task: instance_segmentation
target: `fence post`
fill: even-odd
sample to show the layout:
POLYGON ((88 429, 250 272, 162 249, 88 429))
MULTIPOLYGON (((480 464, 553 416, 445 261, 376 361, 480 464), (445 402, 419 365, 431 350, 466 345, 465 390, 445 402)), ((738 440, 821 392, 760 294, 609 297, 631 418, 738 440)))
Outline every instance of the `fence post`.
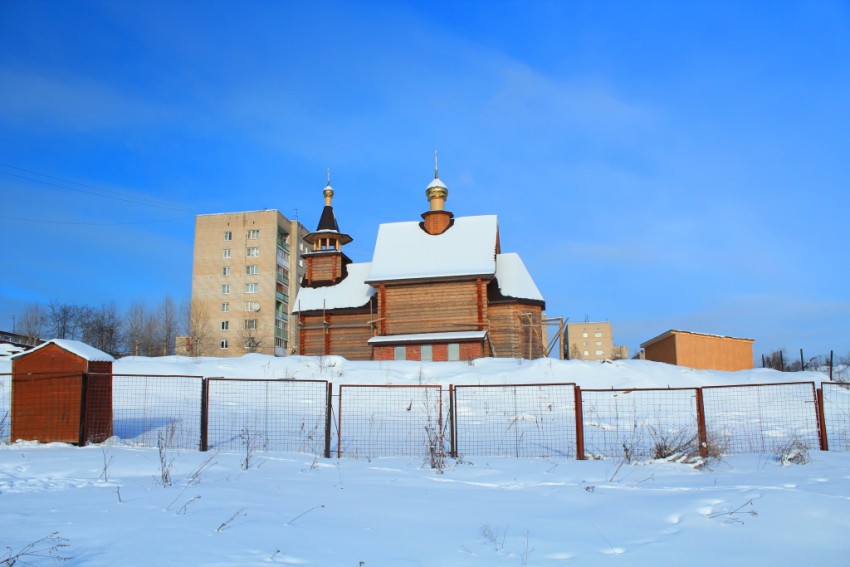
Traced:
POLYGON ((341 428, 342 416, 342 385, 338 385, 338 403, 337 410, 338 414, 337 437, 337 458, 341 458, 342 432, 341 428))
POLYGON ((209 405, 208 401, 209 393, 209 384, 207 378, 201 378, 201 396, 200 431, 199 450, 205 453, 208 449, 208 419, 209 405))
POLYGON ((832 349, 830 352, 829 373, 829 381, 833 381, 833 356, 834 352, 832 349))
POLYGON ((699 454, 702 458, 708 458, 709 454, 709 449, 707 435, 705 413, 704 407, 703 392, 703 388, 696 388, 696 394, 695 398, 696 402, 697 422, 699 454))
POLYGON ((87 393, 88 377, 87 373, 81 373, 80 392, 80 400, 79 423, 79 433, 78 446, 85 446, 86 428, 87 393))
POLYGON ((331 453, 332 415, 332 383, 327 381, 326 392, 326 407, 325 430, 324 458, 331 458, 331 453))
POLYGON ((585 460, 584 437, 583 419, 582 398, 581 389, 578 385, 574 385, 574 393, 576 429, 576 442, 577 460, 585 460))
POLYGON ((820 449, 823 451, 828 451, 828 438, 825 419, 822 387, 816 389, 817 402, 816 406, 819 435, 820 445, 820 449))
POLYGON ((456 392, 452 383, 449 386, 449 425, 450 447, 450 456, 453 458, 457 458, 457 448, 456 425, 456 392))

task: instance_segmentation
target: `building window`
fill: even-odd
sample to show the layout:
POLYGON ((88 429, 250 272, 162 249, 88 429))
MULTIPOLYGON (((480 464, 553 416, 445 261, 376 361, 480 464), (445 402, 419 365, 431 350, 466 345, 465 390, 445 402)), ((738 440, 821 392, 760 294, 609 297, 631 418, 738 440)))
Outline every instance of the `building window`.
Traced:
POLYGON ((589 352, 585 350, 584 352, 583 350, 583 356, 589 356, 589 352))
POLYGON ((223 249, 223 258, 227 259, 231 258, 231 249, 223 249))
POLYGON ((220 342, 220 348, 223 349, 227 349, 228 347, 228 340, 226 339, 222 339, 220 342))
POLYGON ((460 343, 449 343, 448 346, 447 360, 452 361, 456 361, 460 360, 460 343))
POLYGON ((230 285, 228 284, 223 284, 221 290, 222 288, 222 294, 230 294, 230 285))
POLYGON ((595 352, 596 356, 601 356, 605 353, 601 350, 596 350, 595 352))
POLYGON ((420 348, 421 355, 420 358, 423 361, 433 361, 433 356, 432 345, 428 344, 429 345, 422 345, 420 348))
POLYGON ((596 341, 595 345, 598 347, 602 346, 602 342, 600 341, 596 341))
POLYGON ((248 230, 248 239, 250 240, 254 240, 259 239, 259 235, 260 233, 259 229, 250 229, 252 230, 248 230))
POLYGON ((260 310, 260 306, 259 302, 253 301, 248 301, 245 305, 245 311, 250 312, 255 312, 260 310))
POLYGON ((226 302, 221 304, 221 311, 224 312, 228 312, 229 310, 229 303, 226 302))
POLYGON ((258 257, 259 255, 259 248, 257 247, 248 247, 247 250, 246 255, 249 257, 258 257))
POLYGON ((588 337, 588 333, 587 332, 583 332, 582 334, 582 338, 586 338, 588 337))
POLYGON ((244 329, 247 330, 256 330, 257 328, 257 319, 247 319, 245 320, 244 321, 244 329))
POLYGON ((602 337, 602 333, 600 332, 596 332, 594 336, 597 338, 602 337))
POLYGON ((224 240, 227 241, 231 241, 232 239, 232 232, 230 231, 225 231, 224 234, 224 240))
POLYGON ((243 347, 246 349, 257 349, 259 346, 259 341, 254 337, 248 337, 243 340, 243 347))
POLYGON ((231 268, 228 266, 224 266, 222 269, 222 276, 228 277, 231 273, 231 268))
POLYGON ((257 293, 258 289, 258 284, 256 283, 248 283, 246 284, 245 285, 245 293, 257 293))
POLYGON ((246 274, 249 275, 258 275, 259 273, 259 265, 246 265, 246 274))
POLYGON ((229 321, 222 321, 221 324, 221 330, 223 331, 227 331, 229 328, 229 321))
POLYGON ((406 346, 394 346, 394 360, 406 360, 406 346))

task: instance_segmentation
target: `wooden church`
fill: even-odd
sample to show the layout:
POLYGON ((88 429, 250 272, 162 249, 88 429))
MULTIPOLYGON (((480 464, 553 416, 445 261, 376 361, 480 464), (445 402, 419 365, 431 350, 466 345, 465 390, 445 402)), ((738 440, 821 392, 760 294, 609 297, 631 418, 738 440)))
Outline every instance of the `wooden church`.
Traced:
POLYGON ((304 237, 313 249, 303 255, 307 270, 294 306, 299 326, 299 355, 339 355, 354 360, 417 360, 428 361, 469 360, 482 357, 538 358, 546 355, 541 322, 546 303, 517 253, 501 253, 497 217, 493 215, 456 217, 444 207, 449 192, 435 168, 435 177, 425 190, 431 209, 422 214, 423 221, 380 224, 372 263, 353 263, 342 248, 353 239, 339 229, 332 205, 333 191, 329 181, 324 190, 325 204, 316 230, 304 237))

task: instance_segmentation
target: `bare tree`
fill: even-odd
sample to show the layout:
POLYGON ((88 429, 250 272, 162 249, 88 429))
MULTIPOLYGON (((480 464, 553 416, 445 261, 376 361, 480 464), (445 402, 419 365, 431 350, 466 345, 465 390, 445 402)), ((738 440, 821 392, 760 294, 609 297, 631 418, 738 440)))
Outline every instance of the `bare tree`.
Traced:
POLYGON ((138 356, 142 356, 147 355, 152 342, 150 338, 150 317, 147 309, 144 303, 137 302, 132 304, 128 312, 125 322, 126 349, 131 355, 138 356))
POLYGON ((784 349, 779 349, 763 356, 763 367, 781 371, 786 371, 784 349))
POLYGON ((181 309, 183 318, 185 332, 189 339, 189 347, 190 353, 194 356, 203 356, 208 338, 211 331, 210 326, 209 317, 202 303, 197 300, 184 301, 181 309))
POLYGON ((44 308, 38 304, 31 304, 26 307, 17 324, 17 332, 22 335, 33 341, 39 340, 44 336, 47 329, 47 314, 44 308))
POLYGON ((262 321, 259 319, 244 319, 240 328, 240 337, 243 347, 247 353, 253 353, 262 352, 265 345, 262 321))
POLYGON ((173 354, 175 346, 174 342, 177 332, 177 309, 174 301, 170 296, 166 296, 160 305, 159 310, 159 322, 160 328, 159 332, 163 347, 162 352, 163 355, 173 354))
POLYGON ((49 304, 48 323, 49 331, 53 338, 66 339, 75 339, 76 337, 78 314, 79 309, 75 306, 70 304, 64 304, 54 300, 49 304))
POLYGON ((82 340, 87 343, 105 352, 115 355, 119 354, 121 345, 121 331, 122 321, 115 303, 104 304, 98 309, 87 307, 80 309, 80 325, 82 332, 82 340))

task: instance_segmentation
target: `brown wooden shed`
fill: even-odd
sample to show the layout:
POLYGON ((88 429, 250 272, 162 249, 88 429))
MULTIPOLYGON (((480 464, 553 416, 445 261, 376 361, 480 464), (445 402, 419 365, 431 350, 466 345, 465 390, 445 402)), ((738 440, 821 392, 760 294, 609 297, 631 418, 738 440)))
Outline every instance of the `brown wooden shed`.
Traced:
POLYGON ((88 442, 101 442, 112 435, 112 356, 86 344, 75 340, 53 339, 32 350, 12 356, 11 440, 34 440, 42 442, 65 442, 83 445, 88 442))
POLYGON ((700 369, 731 371, 750 369, 754 367, 752 347, 754 340, 750 339, 699 333, 679 330, 670 330, 640 345, 644 351, 646 360, 654 361, 700 369))

